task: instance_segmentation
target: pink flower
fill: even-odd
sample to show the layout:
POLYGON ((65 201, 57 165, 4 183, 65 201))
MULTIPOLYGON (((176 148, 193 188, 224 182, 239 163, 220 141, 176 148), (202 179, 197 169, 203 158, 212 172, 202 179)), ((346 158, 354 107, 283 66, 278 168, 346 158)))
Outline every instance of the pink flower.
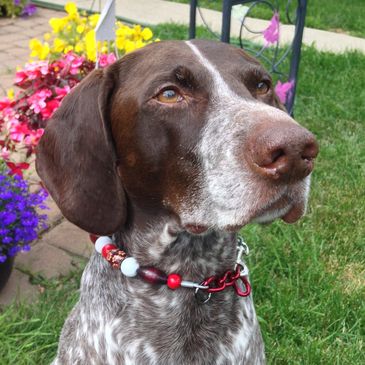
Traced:
POLYGON ((8 160, 10 155, 10 152, 7 147, 4 147, 0 149, 0 158, 1 156, 4 160, 8 160))
POLYGON ((15 79, 15 83, 19 86, 23 86, 27 83, 26 82, 31 80, 35 80, 39 78, 43 75, 47 75, 49 71, 49 65, 48 61, 37 61, 39 62, 35 62, 27 63, 23 69, 16 72, 15 79))
POLYGON ((280 26, 279 17, 279 13, 275 12, 269 23, 268 27, 263 31, 263 36, 266 42, 265 41, 265 46, 269 46, 269 45, 277 42, 279 38, 279 24, 280 26))
POLYGON ((64 69, 65 69, 66 73, 68 73, 68 72, 72 75, 77 75, 80 71, 80 69, 85 59, 83 56, 79 56, 71 52, 70 50, 63 58, 60 62, 60 67, 64 69))
POLYGON ((51 90, 45 88, 35 92, 32 96, 28 97, 28 103, 30 107, 30 109, 34 110, 35 113, 38 114, 47 106, 46 101, 45 101, 47 98, 52 96, 52 94, 51 90))
POLYGON ((98 62, 101 68, 105 67, 115 62, 116 61, 116 57, 113 52, 109 54, 100 54, 98 62))
POLYGON ((11 109, 12 111, 12 105, 15 103, 8 98, 6 97, 0 99, 0 112, 4 113, 5 115, 10 113, 11 109))
POLYGON ((10 133, 10 137, 13 141, 17 142, 21 142, 25 139, 23 138, 30 133, 30 131, 27 124, 21 123, 18 122, 20 121, 14 118, 10 123, 10 127, 9 129, 10 133))
POLYGON ((44 129, 40 128, 41 129, 33 130, 28 131, 30 132, 28 136, 25 137, 24 142, 27 145, 25 146, 33 147, 37 146, 38 143, 44 132, 44 129))
POLYGON ((279 99, 281 103, 285 104, 288 94, 288 92, 293 88, 294 84, 294 80, 283 83, 279 80, 276 85, 275 88, 275 92, 279 99))
POLYGON ((50 99, 52 100, 47 101, 45 106, 41 111, 42 118, 45 120, 49 119, 52 115, 55 110, 59 107, 60 103, 60 101, 55 99, 50 99))
POLYGON ((63 88, 55 87, 56 99, 61 99, 61 100, 69 93, 71 89, 69 85, 65 85, 63 88))

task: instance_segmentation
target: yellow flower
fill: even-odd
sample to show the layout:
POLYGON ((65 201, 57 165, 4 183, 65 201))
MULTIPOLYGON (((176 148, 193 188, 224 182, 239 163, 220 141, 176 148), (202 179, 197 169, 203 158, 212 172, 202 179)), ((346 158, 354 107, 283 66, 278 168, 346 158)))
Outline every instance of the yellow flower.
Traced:
POLYGON ((126 42, 124 37, 117 37, 116 40, 116 47, 121 50, 123 50, 125 46, 125 42, 126 42))
POLYGON ((143 47, 147 44, 140 39, 134 42, 135 46, 135 49, 138 49, 143 47))
POLYGON ((95 36, 95 32, 93 29, 86 34, 85 38, 86 54, 88 59, 92 61, 96 61, 96 47, 95 36))
POLYGON ((44 40, 46 41, 50 40, 51 36, 51 34, 49 33, 45 33, 43 36, 44 40))
POLYGON ((66 46, 66 42, 63 40, 59 38, 55 38, 53 42, 53 51, 58 53, 62 52, 65 48, 66 46))
POLYGON ((135 42, 129 41, 131 40, 126 40, 125 45, 125 52, 128 53, 134 51, 136 49, 136 45, 135 42))
POLYGON ((82 34, 84 32, 85 28, 85 26, 83 25, 78 25, 76 28, 77 33, 82 34))
POLYGON ((67 24, 67 19, 63 18, 51 18, 49 21, 50 26, 51 26, 54 33, 58 33, 62 31, 65 27, 67 24))
POLYGON ((93 14, 88 17, 89 25, 90 23, 91 28, 95 28, 99 20, 100 14, 93 14))
POLYGON ((14 90, 15 89, 11 88, 7 91, 7 97, 11 100, 15 99, 14 98, 14 90))
POLYGON ((46 59, 50 51, 48 43, 46 41, 43 45, 38 39, 34 38, 32 39, 31 39, 29 43, 29 47, 31 50, 31 57, 36 57, 42 60, 46 59))
POLYGON ((151 39, 153 37, 153 33, 152 33, 151 29, 146 27, 147 28, 144 28, 141 34, 143 38, 145 41, 151 39))
POLYGON ((75 46, 74 50, 75 50, 76 53, 82 53, 84 50, 85 49, 83 44, 82 42, 78 42, 75 46))
POLYGON ((41 47, 42 47, 42 43, 36 38, 34 38, 30 40, 29 44, 29 48, 33 51, 38 52, 41 47))
POLYGON ((75 3, 71 2, 70 2, 66 3, 66 4, 64 8, 67 13, 71 16, 79 15, 78 14, 77 7, 75 3))
POLYGON ((66 47, 65 46, 64 52, 65 54, 71 51, 73 51, 74 47, 70 45, 66 47))

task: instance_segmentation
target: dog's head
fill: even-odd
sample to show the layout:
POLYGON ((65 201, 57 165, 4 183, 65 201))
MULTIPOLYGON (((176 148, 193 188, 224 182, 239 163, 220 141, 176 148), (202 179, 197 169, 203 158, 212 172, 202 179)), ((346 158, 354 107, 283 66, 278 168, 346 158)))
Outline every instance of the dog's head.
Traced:
POLYGON ((312 134, 300 126, 285 112, 275 96, 270 76, 257 61, 240 50, 230 45, 208 41, 171 42, 155 43, 124 57, 106 69, 94 71, 66 97, 48 125, 38 147, 37 160, 37 171, 66 218, 87 231, 99 234, 109 234, 121 229, 132 213, 143 212, 145 217, 171 214, 178 218, 182 226, 194 233, 209 228, 235 230, 252 221, 265 222, 281 217, 288 222, 294 222, 304 213, 310 184, 310 175, 317 152, 317 144, 312 134))

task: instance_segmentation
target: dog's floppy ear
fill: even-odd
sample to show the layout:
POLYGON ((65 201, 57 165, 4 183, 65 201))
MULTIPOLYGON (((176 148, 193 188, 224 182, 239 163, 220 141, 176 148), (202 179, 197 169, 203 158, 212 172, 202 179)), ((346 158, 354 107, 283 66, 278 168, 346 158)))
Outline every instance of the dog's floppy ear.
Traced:
POLYGON ((113 233, 122 227, 126 219, 126 201, 123 189, 116 168, 117 160, 109 124, 108 110, 116 83, 113 79, 113 75, 106 73, 102 70, 96 70, 89 75, 65 97, 60 107, 49 122, 42 137, 37 149, 36 169, 46 187, 66 218, 81 228, 91 233, 103 235, 113 233))

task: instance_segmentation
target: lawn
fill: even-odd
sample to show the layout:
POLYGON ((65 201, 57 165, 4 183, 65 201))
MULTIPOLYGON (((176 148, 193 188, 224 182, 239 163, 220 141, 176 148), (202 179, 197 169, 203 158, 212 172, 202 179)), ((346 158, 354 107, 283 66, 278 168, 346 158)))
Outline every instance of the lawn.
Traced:
MULTIPOLYGON (((307 9, 306 26, 313 28, 337 32, 342 32, 361 37, 365 37, 365 23, 364 19, 365 9, 365 4, 364 0, 307 0, 307 9)), ((272 18, 272 12, 268 6, 264 5, 259 5, 254 8, 250 14, 251 17, 266 19, 272 18)), ((198 0, 199 7, 222 11, 222 0, 198 0)), ((285 10, 288 0, 277 0, 279 4, 279 10, 284 15, 280 18, 283 23, 287 23, 285 15, 285 10)), ((183 3, 190 3, 190 0, 168 0, 183 3)), ((295 9, 297 1, 293 0, 290 9, 295 9)), ((275 0, 271 0, 272 4, 276 2, 275 0)))
MULTIPOLYGON (((295 112, 296 119, 316 134, 321 149, 313 176, 312 190, 308 215, 298 223, 290 226, 279 221, 269 226, 251 225, 243 229, 244 236, 251 249, 249 264, 257 311, 265 341, 269 364, 328 365, 360 365, 364 364, 365 276, 365 210, 364 206, 365 188, 365 103, 365 74, 363 70, 365 55, 354 53, 339 55, 318 52, 312 48, 303 48, 295 112)), ((50 282, 34 278, 45 289, 38 303, 28 305, 24 304, 10 306, 0 313, 0 364, 49 364, 56 351, 58 338, 64 319, 77 299, 77 289, 81 272, 76 272, 69 277, 50 282)), ((188 33, 186 27, 173 25, 161 25, 153 30, 161 39, 182 38, 188 33)))

